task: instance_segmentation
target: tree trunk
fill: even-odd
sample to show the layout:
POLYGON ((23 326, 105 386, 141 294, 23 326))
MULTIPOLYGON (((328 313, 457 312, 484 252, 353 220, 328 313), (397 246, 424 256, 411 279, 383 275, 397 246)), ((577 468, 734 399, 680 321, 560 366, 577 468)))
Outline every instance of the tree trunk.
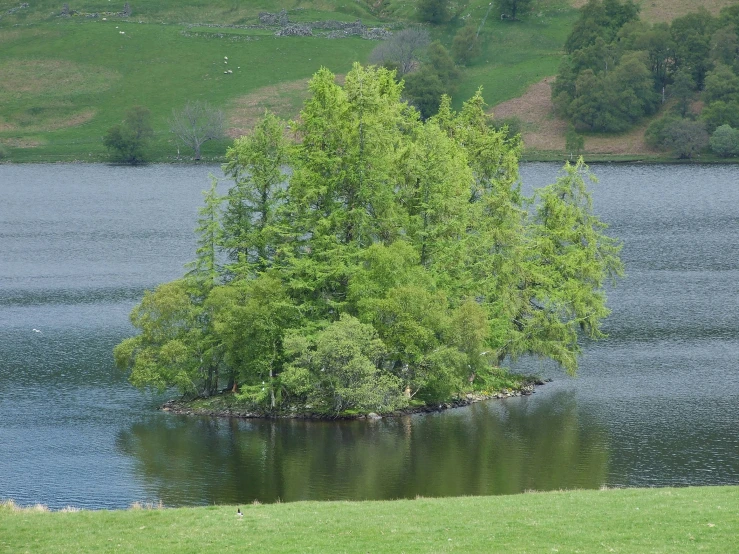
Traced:
POLYGON ((200 144, 196 142, 194 145, 194 159, 196 160, 200 160, 201 158, 200 144))

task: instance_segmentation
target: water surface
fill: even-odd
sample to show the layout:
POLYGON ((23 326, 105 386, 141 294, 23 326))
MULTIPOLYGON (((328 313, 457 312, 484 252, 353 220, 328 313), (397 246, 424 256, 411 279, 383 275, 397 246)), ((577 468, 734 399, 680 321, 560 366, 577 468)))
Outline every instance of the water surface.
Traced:
MULTIPOLYGON (((154 410, 163 398, 134 390, 113 367, 111 348, 132 332, 127 315, 146 289, 180 276, 196 248, 193 228, 212 167, 155 166, 136 168, 89 165, 0 165, 0 438, 0 497, 58 507, 121 508, 137 501, 162 501, 168 505, 311 499, 353 499, 507 493, 577 487, 739 484, 739 380, 736 369, 739 353, 739 166, 593 166, 601 181, 594 189, 595 210, 625 244, 623 253, 628 275, 608 296, 613 313, 605 325, 609 339, 586 345, 579 377, 571 380, 549 364, 523 359, 514 364, 515 370, 539 372, 555 380, 530 397, 490 402, 437 414, 367 422, 248 421, 179 417, 154 410)), ((521 168, 525 189, 552 181, 557 165, 526 164, 521 168)))

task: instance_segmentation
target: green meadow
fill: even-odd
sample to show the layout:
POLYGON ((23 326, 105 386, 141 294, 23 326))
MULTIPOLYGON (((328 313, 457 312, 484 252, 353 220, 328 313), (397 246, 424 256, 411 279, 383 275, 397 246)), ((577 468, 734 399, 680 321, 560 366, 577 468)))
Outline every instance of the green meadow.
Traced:
MULTIPOLYGON (((286 118, 296 117, 307 92, 306 80, 323 65, 340 75, 348 71, 354 61, 366 62, 377 41, 358 38, 274 37, 274 29, 255 28, 259 12, 286 9, 291 22, 330 20, 351 21, 360 18, 366 26, 382 25, 394 29, 417 24, 413 2, 348 0, 210 1, 198 0, 131 2, 132 15, 126 18, 115 13, 123 9, 123 1, 82 0, 68 3, 76 15, 60 17, 62 2, 42 0, 27 7, 4 10, 0 16, 0 143, 9 161, 101 161, 107 158, 101 139, 107 129, 121 121, 127 109, 140 104, 151 110, 155 135, 150 154, 154 161, 176 160, 178 152, 167 122, 174 108, 180 108, 189 100, 205 100, 226 112, 232 137, 247 132, 266 108, 286 118)), ((564 41, 576 14, 566 0, 541 1, 523 22, 501 22, 493 10, 480 30, 483 53, 466 67, 454 101, 458 106, 481 86, 490 105, 521 95, 529 85, 556 71, 564 41)), ((446 25, 430 28, 431 34, 450 48, 455 32, 469 20, 479 26, 488 10, 488 2, 473 0, 456 4, 456 18, 446 25)), ((220 160, 229 140, 204 145, 205 160, 220 160)))
POLYGON ((301 502, 265 505, 253 504, 240 506, 244 517, 237 517, 235 505, 172 509, 133 509, 121 511, 63 511, 50 513, 39 508, 20 510, 8 504, 0 507, 0 551, 19 553, 168 553, 251 552, 270 553, 339 552, 358 553, 472 552, 537 553, 570 552, 663 553, 701 552, 728 553, 737 551, 736 535, 739 530, 739 487, 703 487, 691 488, 594 490, 535 493, 507 496, 356 502, 301 502))

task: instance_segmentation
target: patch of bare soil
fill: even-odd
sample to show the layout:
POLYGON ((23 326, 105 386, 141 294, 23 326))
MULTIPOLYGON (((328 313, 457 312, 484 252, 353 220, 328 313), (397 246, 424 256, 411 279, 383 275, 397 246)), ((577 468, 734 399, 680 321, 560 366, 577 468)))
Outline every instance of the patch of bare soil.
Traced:
MULTIPOLYGON (((523 129, 522 134, 525 147, 532 150, 565 151, 565 133, 568 123, 553 114, 550 83, 554 81, 554 77, 548 77, 528 88, 523 96, 502 103, 491 109, 496 119, 515 117, 521 120, 523 129)), ((589 153, 622 155, 627 154, 642 154, 650 152, 644 141, 644 132, 649 122, 647 122, 627 132, 616 135, 590 135, 585 138, 585 151, 589 153)))
POLYGON ((247 134, 264 114, 266 110, 284 117, 296 116, 300 106, 309 95, 308 86, 308 78, 260 88, 250 94, 234 99, 227 111, 228 117, 228 123, 227 136, 234 138, 247 134))
MULTIPOLYGON (((723 8, 734 4, 736 0, 645 0, 636 3, 641 4, 641 10, 640 14, 642 19, 651 22, 669 22, 676 18, 698 10, 702 6, 715 16, 723 8)), ((571 0, 573 7, 579 8, 586 4, 588 0, 571 0)))

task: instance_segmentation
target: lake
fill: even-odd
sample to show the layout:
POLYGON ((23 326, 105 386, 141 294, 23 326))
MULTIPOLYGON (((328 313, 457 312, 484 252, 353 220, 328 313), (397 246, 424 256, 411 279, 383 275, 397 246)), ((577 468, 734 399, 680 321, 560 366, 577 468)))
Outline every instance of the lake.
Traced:
MULTIPOLYGON (((333 499, 385 499, 430 496, 508 494, 533 489, 739 484, 739 166, 593 165, 600 181, 593 189, 595 210, 610 226, 610 233, 623 240, 627 276, 608 294, 612 314, 604 326, 608 339, 585 345, 579 376, 571 379, 550 364, 525 358, 512 365, 516 371, 539 373, 554 380, 531 396, 493 401, 433 414, 370 421, 332 422, 236 420, 176 416, 155 410, 167 397, 135 390, 113 366, 111 348, 133 332, 127 315, 146 289, 180 276, 195 253, 195 221, 210 171, 220 175, 218 167, 154 166, 140 168, 70 165, 0 165, 0 499, 11 498, 21 504, 43 503, 54 509, 70 505, 92 509, 128 507, 132 502, 162 502, 167 506, 333 499)), ((553 181, 558 165, 523 164, 521 172, 525 190, 553 181)))

